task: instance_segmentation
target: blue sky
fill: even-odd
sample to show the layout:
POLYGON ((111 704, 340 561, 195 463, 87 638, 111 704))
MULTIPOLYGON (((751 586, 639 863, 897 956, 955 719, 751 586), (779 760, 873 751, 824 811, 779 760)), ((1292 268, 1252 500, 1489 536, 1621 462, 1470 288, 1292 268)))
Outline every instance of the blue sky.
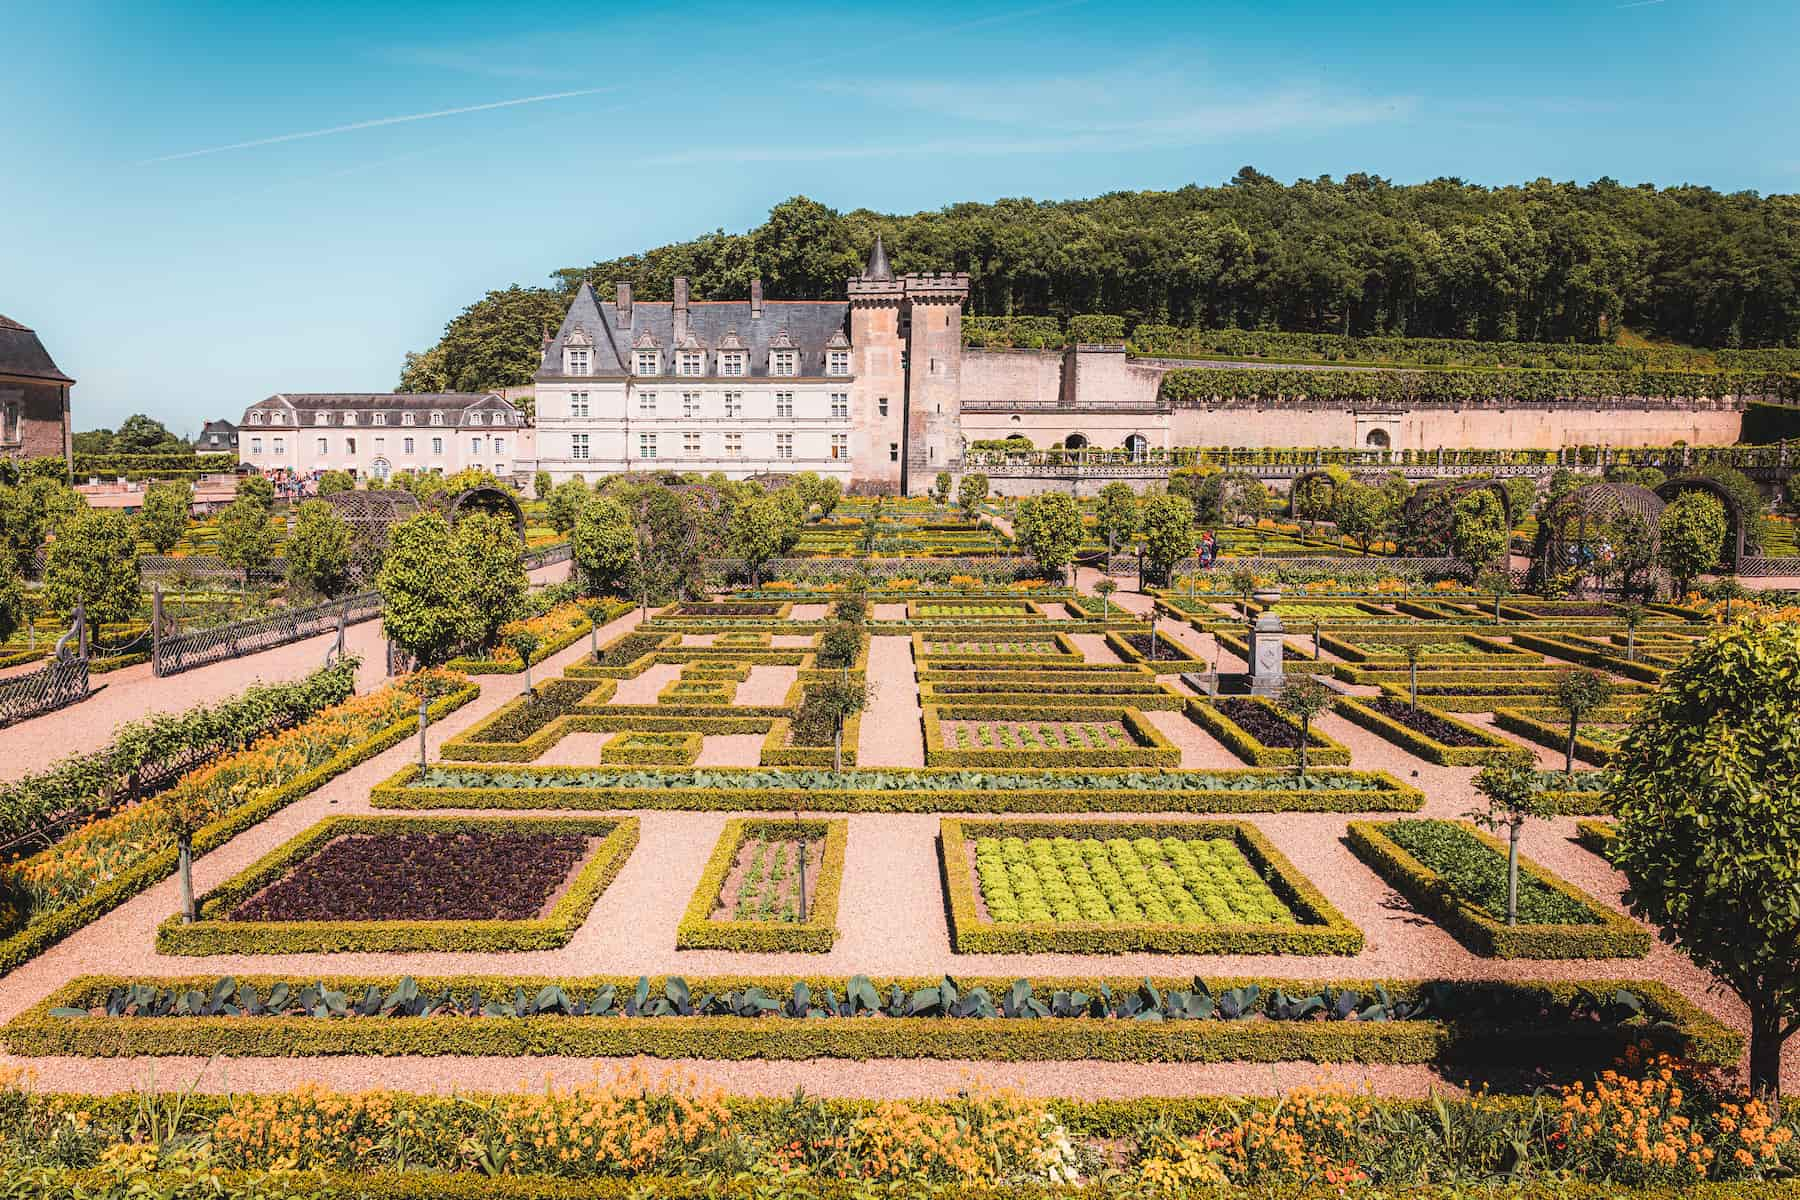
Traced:
POLYGON ((388 390, 407 350, 428 346, 449 317, 486 290, 710 230, 749 228, 778 200, 801 192, 836 207, 910 211, 1013 195, 1049 199, 1222 181, 1247 163, 1283 180, 1367 170, 1405 183, 1446 175, 1486 183, 1597 178, 1775 192, 1800 192, 1800 3, 1757 0, 1602 0, 1556 3, 1127 4, 1100 0, 1024 0, 1003 4, 556 5, 316 3, 294 5, 0 0, 6 63, 0 96, 0 311, 37 329, 76 386, 76 428, 107 426, 145 410, 185 433, 275 391, 388 390))

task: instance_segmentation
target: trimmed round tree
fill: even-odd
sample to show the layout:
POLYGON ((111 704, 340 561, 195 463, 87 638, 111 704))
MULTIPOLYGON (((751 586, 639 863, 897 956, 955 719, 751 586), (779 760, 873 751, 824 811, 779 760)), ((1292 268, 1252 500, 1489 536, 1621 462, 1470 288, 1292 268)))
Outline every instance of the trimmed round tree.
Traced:
POLYGON ((270 525, 270 510, 252 497, 240 497, 225 509, 218 521, 218 550, 222 559, 242 572, 241 580, 243 588, 247 589, 249 572, 268 564, 274 555, 276 536, 270 525))
POLYGON ((1164 494, 1150 497, 1143 506, 1142 523, 1144 542, 1144 560, 1147 573, 1166 584, 1173 583, 1170 575, 1176 564, 1193 552, 1196 542, 1192 505, 1185 497, 1164 494))
POLYGON ((608 496, 597 496, 584 505, 577 517, 571 537, 571 550, 574 561, 581 574, 584 588, 590 595, 628 594, 631 590, 632 567, 636 543, 630 512, 618 501, 608 496))
POLYGON ((51 608, 66 620, 78 605, 84 605, 90 626, 127 621, 138 615, 141 599, 135 532, 131 518, 119 510, 81 510, 61 524, 49 549, 42 591, 51 608))
POLYGON ((1557 679, 1553 695, 1554 704, 1569 716, 1569 725, 1566 743, 1565 773, 1573 773, 1576 744, 1580 722, 1587 716, 1611 703, 1617 690, 1615 682, 1606 674, 1590 668, 1577 668, 1562 672, 1557 679))
POLYGON ((1054 573, 1059 579, 1079 546, 1084 533, 1080 512, 1073 498, 1062 492, 1027 498, 1020 504, 1014 526, 1015 538, 1028 555, 1047 573, 1054 573))
POLYGON ((244 475, 238 479, 234 500, 250 500, 260 505, 267 511, 272 511, 274 503, 274 486, 268 479, 258 474, 244 475))
POLYGON ((1800 623, 1753 620, 1718 631, 1666 675, 1610 764, 1618 829, 1612 861, 1630 878, 1632 912, 1656 925, 1661 936, 1730 987, 1750 1009, 1750 1087, 1771 1103, 1779 1104, 1781 1048, 1800 1026, 1800 735, 1800 623))
POLYGON ((185 481, 175 480, 155 483, 148 488, 138 516, 138 534, 160 554, 166 554, 177 544, 189 525, 193 494, 191 486, 185 481))
POLYGON ((1510 535, 1501 501, 1490 489, 1484 488, 1467 493, 1454 504, 1451 534, 1451 551, 1456 557, 1476 568, 1493 563, 1506 551, 1510 535))
POLYGON ((1681 494, 1671 501, 1660 516, 1657 561, 1674 578, 1677 600, 1686 595, 1693 579, 1718 567, 1729 527, 1723 504, 1713 495, 1700 491, 1689 491, 1681 494))
POLYGON ((384 601, 383 623, 386 635, 427 667, 445 662, 471 635, 474 625, 468 606, 451 529, 441 513, 429 511, 416 514, 391 527, 388 552, 376 581, 384 601))
POLYGON ((972 519, 981 505, 987 498, 990 486, 989 478, 985 473, 974 472, 964 475, 958 486, 957 493, 957 504, 966 516, 972 519))
MULTIPOLYGON (((1136 531, 1138 522, 1138 509, 1137 498, 1130 485, 1122 481, 1114 481, 1105 485, 1100 491, 1095 512, 1096 523, 1094 529, 1095 535, 1106 544, 1108 555, 1116 553, 1120 542, 1129 540, 1136 531)), ((1192 510, 1190 505, 1190 525, 1192 510)))
POLYGON ((295 524, 285 549, 287 577, 290 584, 322 597, 333 598, 343 594, 350 582, 350 558, 351 534, 348 524, 331 504, 316 499, 302 502, 295 511, 295 524))
POLYGON ((484 648, 495 646, 501 628, 516 616, 528 592, 529 582, 524 563, 524 546, 511 520, 482 511, 466 515, 454 528, 452 541, 472 639, 484 648))

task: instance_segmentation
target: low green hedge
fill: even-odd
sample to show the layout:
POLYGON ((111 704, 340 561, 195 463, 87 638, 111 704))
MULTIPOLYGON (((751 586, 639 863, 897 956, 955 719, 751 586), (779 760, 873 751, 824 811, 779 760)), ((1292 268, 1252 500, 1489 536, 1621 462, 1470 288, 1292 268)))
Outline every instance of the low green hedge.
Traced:
POLYGON ((556 689, 572 682, 583 684, 583 700, 609 699, 616 689, 617 681, 609 679, 576 681, 561 679, 546 683, 537 696, 521 695, 509 701, 487 717, 443 743, 439 749, 439 756, 446 759, 487 762, 526 762, 534 760, 575 728, 570 722, 578 718, 572 707, 561 715, 554 716, 523 738, 516 740, 504 740, 504 735, 531 706, 543 704, 558 704, 556 689))
POLYGON ((751 952, 829 953, 837 937, 836 922, 843 874, 848 822, 844 818, 802 821, 737 818, 727 821, 677 929, 676 949, 712 949, 751 952), (766 839, 824 838, 824 851, 819 876, 813 884, 813 901, 803 924, 741 920, 715 921, 709 918, 745 840, 754 836, 766 839))
MULTIPOLYGON (((1480 728, 1447 716, 1443 712, 1433 711, 1433 715, 1467 731, 1481 740, 1481 745, 1453 747, 1416 731, 1349 697, 1339 697, 1334 704, 1335 711, 1351 721, 1420 757, 1437 765, 1460 766, 1479 765, 1488 761, 1496 751, 1518 751, 1516 745, 1480 728)), ((1427 706, 1421 705, 1421 711, 1430 711, 1427 706)))
MULTIPOLYGON (((765 767, 804 767, 831 768, 834 764, 834 751, 832 745, 814 746, 800 746, 792 744, 792 719, 776 718, 771 723, 760 750, 758 763, 765 767)), ((847 768, 856 766, 862 714, 856 712, 845 719, 841 747, 841 764, 847 768)))
MULTIPOLYGON (((1560 728, 1539 719, 1527 712, 1511 708, 1496 708, 1492 714, 1497 727, 1519 735, 1542 746, 1562 752, 1566 750, 1568 741, 1566 725, 1560 728)), ((1615 752, 1610 748, 1580 736, 1578 727, 1574 747, 1575 759, 1598 766, 1606 766, 1615 752)))
POLYGON ((1093 685, 1048 683, 946 683, 931 681, 920 684, 920 704, 941 706, 972 705, 1007 707, 1028 707, 1049 702, 1064 708, 1113 708, 1128 705, 1141 711, 1179 711, 1189 698, 1166 684, 1151 684, 1142 691, 1109 683, 1093 685))
MULTIPOLYGON (((525 666, 514 657, 503 659, 470 656, 454 658, 446 664, 448 669, 472 675, 487 674, 518 674, 523 672, 525 666)), ((546 638, 533 652, 530 663, 535 666, 572 645, 590 632, 593 627, 589 619, 583 615, 574 625, 551 638, 546 638)))
POLYGON ((949 908, 952 948, 958 953, 1050 953, 1095 954, 1142 952, 1197 954, 1355 954, 1363 949, 1363 934, 1253 825, 1248 822, 975 820, 944 818, 940 823, 939 845, 949 908), (1133 838, 1143 837, 1230 838, 1284 903, 1302 920, 1295 924, 1231 924, 1189 925, 1146 922, 1034 922, 1000 923, 982 919, 977 899, 979 888, 964 845, 986 836, 1002 837, 1133 838))
POLYGON ((1133 647, 1120 632, 1109 629, 1103 635, 1104 644, 1124 662, 1138 665, 1157 673, 1178 673, 1194 670, 1205 664, 1190 650, 1171 639, 1159 629, 1154 635, 1157 641, 1159 658, 1153 660, 1133 647), (1161 652, 1164 648, 1173 652, 1165 657, 1161 652))
POLYGON ((1135 708, 1030 707, 1008 708, 922 705, 926 761, 929 767, 1055 767, 1078 768, 1148 766, 1178 767, 1181 752, 1135 708), (961 748, 946 746, 942 730, 943 720, 1042 721, 1084 722, 1117 719, 1138 745, 1125 749, 961 748))
POLYGON ((1613 822, 1596 820, 1582 820, 1577 822, 1577 835, 1575 840, 1585 848, 1603 858, 1611 860, 1613 848, 1618 836, 1617 826, 1613 822))
POLYGON ((1513 644, 1559 659, 1597 669, 1629 679, 1652 684, 1660 683, 1665 673, 1664 669, 1639 661, 1627 660, 1622 653, 1614 655, 1574 644, 1558 638, 1542 637, 1521 631, 1513 634, 1513 644))
MULTIPOLYGON (((1335 664, 1329 661, 1313 658, 1310 650, 1297 648, 1284 642, 1283 653, 1283 669, 1286 674, 1332 675, 1335 664)), ((1249 640, 1239 632, 1222 630, 1214 633, 1215 639, 1220 648, 1244 661, 1249 662, 1249 640)))
POLYGON ((567 944, 634 850, 639 837, 638 818, 345 817, 329 818, 271 852, 200 899, 198 920, 189 924, 174 916, 157 928, 156 943, 159 953, 184 955, 423 951, 456 952, 554 949, 567 944), (553 834, 582 834, 603 839, 597 851, 579 870, 546 916, 527 920, 249 921, 230 918, 229 913, 246 899, 271 884, 338 836, 402 832, 460 832, 514 831, 553 834))
MULTIPOLYGON (((1299 759, 1297 750, 1267 746, 1218 709, 1215 704, 1205 700, 1189 698, 1185 703, 1184 711, 1188 718, 1219 740, 1239 758, 1255 767, 1295 766, 1299 759)), ((1314 728, 1309 729, 1308 766, 1347 765, 1351 762, 1350 750, 1314 728)), ((1236 697, 1262 706, 1298 733, 1300 724, 1285 714, 1270 700, 1260 697, 1236 697)))
POLYGON ((637 765, 690 766, 695 763, 703 747, 703 736, 696 732, 664 732, 634 730, 619 732, 602 744, 601 763, 609 765, 637 765))
POLYGON ((1157 812, 1207 814, 1266 812, 1417 812, 1424 803, 1423 792, 1383 772, 1351 771, 1309 776, 1305 787, 1286 786, 1297 782, 1291 770, 1200 772, 1105 769, 1082 773, 1119 779, 1117 788, 1050 788, 1026 786, 1027 773, 1016 773, 1021 785, 973 790, 953 782, 961 772, 902 768, 882 769, 881 774, 901 785, 877 787, 821 786, 753 768, 711 768, 697 772, 704 786, 671 786, 659 780, 567 785, 554 782, 591 774, 583 768, 504 766, 512 782, 431 788, 409 786, 419 773, 413 764, 371 790, 371 805, 378 809, 413 810, 447 809, 753 811, 968 813, 1026 813, 1157 812), (1224 776, 1253 785, 1263 779, 1282 786, 1230 788, 1165 788, 1148 786, 1156 777, 1171 775, 1224 776), (1369 788, 1330 787, 1334 775, 1350 775, 1376 784, 1369 788), (542 786, 520 786, 517 779, 543 780, 542 786))
MULTIPOLYGON (((1529 877, 1589 910, 1594 919, 1592 924, 1523 924, 1510 926, 1464 896, 1456 885, 1409 853, 1383 833, 1386 822, 1350 821, 1348 828, 1348 846, 1420 911, 1430 915, 1475 953, 1498 958, 1555 959, 1642 957, 1650 950, 1651 934, 1644 926, 1609 908, 1595 898, 1522 855, 1518 863, 1521 880, 1529 877)), ((1506 845, 1465 823, 1458 823, 1504 860, 1506 845)))
MULTIPOLYGON (((53 1008, 99 1008, 113 988, 139 981, 123 976, 84 976, 65 985, 0 1028, 0 1037, 14 1055, 98 1057, 526 1056, 700 1058, 716 1060, 931 1059, 990 1061, 1486 1063, 1605 1064, 1643 1042, 1708 1064, 1735 1065, 1744 1038, 1662 983, 1629 979, 1548 981, 1528 984, 1424 980, 1213 978, 1202 981, 1214 993, 1250 985, 1300 995, 1349 987, 1366 996, 1383 986, 1396 999, 1413 999, 1430 986, 1520 991, 1511 1019, 1360 1021, 873 1018, 673 1017, 379 1018, 54 1016, 53 1008), (1543 992, 1564 1003, 1583 992, 1605 994, 1624 987, 1641 997, 1652 1023, 1611 1027, 1589 1022, 1549 1026, 1529 998, 1543 992)), ((420 993, 501 996, 556 984, 572 995, 612 986, 627 994, 638 984, 636 977, 418 976, 420 993)), ((844 976, 703 976, 686 981, 693 997, 756 986, 780 998, 802 981, 814 992, 846 990, 844 976)), ((1047 1005, 1057 990, 1133 992, 1146 982, 1162 991, 1193 988, 1196 979, 1087 976, 1030 980, 1034 997, 1047 1005)), ((400 976, 325 976, 322 983, 351 995, 397 986, 400 976)), ((870 979, 879 992, 936 987, 939 978, 877 976, 870 979)), ((965 976, 955 981, 963 993, 978 986, 1003 996, 1013 979, 965 976)), ((160 987, 212 988, 217 976, 156 979, 160 987)), ((238 982, 267 992, 292 976, 238 976, 238 982)), ((657 994, 667 977, 650 977, 657 994)))

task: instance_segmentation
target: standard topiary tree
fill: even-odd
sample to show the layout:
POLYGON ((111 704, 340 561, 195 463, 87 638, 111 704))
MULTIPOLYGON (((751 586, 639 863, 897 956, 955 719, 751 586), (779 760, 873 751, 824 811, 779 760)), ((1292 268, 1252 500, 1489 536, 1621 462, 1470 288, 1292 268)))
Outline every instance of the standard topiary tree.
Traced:
POLYGON ((1627 634, 1626 656, 1628 661, 1635 661, 1635 633, 1647 617, 1648 611, 1644 604, 1630 601, 1620 607, 1620 621, 1625 627, 1627 634))
POLYGON ((1573 774, 1575 748, 1580 721, 1589 714, 1604 707, 1612 701, 1616 688, 1614 681, 1602 672, 1586 668, 1576 668, 1561 673, 1556 682, 1553 698, 1555 705, 1568 715, 1569 723, 1566 747, 1565 773, 1573 774))
POLYGON ((1781 1047, 1800 1027, 1800 736, 1800 623, 1753 620, 1718 631, 1667 674, 1610 763, 1618 833, 1612 860, 1629 877, 1631 910, 1658 927, 1659 935, 1735 991, 1750 1010, 1750 1087, 1772 1104, 1779 1105, 1781 1047))
POLYGON ((581 509, 571 534, 571 551, 574 562, 582 577, 584 590, 593 595, 626 594, 631 591, 631 574, 635 543, 630 513, 620 502, 608 496, 598 496, 590 499, 581 509))
POLYGON ((1020 505, 1015 523, 1015 537, 1019 544, 1041 569, 1059 578, 1079 546, 1084 532, 1079 509, 1072 497, 1062 493, 1051 493, 1025 499, 1020 505))
POLYGON ((1110 596, 1118 590, 1118 584, 1112 579, 1104 576, 1094 584, 1094 593, 1101 598, 1103 603, 1103 623, 1110 617, 1109 604, 1110 596))
POLYGON ((761 569, 769 561, 783 554, 795 545, 801 530, 791 508, 780 495, 771 494, 752 498, 739 504, 732 514, 727 530, 727 545, 731 553, 742 559, 749 572, 752 586, 759 585, 761 569))
POLYGON ((351 534, 348 524, 332 505, 317 499, 303 502, 295 509, 295 524, 285 549, 286 571, 290 586, 327 598, 336 598, 349 587, 351 534))
POLYGON ((572 531, 580 513, 593 495, 585 483, 575 479, 570 479, 556 486, 552 491, 546 505, 546 518, 551 527, 566 537, 572 531))
POLYGON ((524 547, 510 519, 478 511, 465 516, 453 529, 453 546, 472 640, 485 649, 495 645, 501 628, 516 616, 530 588, 524 561, 524 547))
POLYGON ((1401 651, 1409 669, 1409 711, 1416 711, 1418 706, 1418 667, 1422 652, 1422 645, 1412 640, 1401 644, 1401 651))
POLYGON ((319 481, 317 487, 317 495, 321 497, 336 494, 349 492, 355 490, 355 481, 349 473, 341 470, 333 470, 324 472, 319 481))
MULTIPOLYGON (((1105 485, 1100 491, 1095 511, 1095 535, 1106 545, 1109 556, 1116 553, 1119 542, 1131 538, 1136 531, 1138 522, 1138 506, 1136 496, 1129 484, 1122 481, 1114 481, 1105 485)), ((1188 510, 1190 527, 1192 522, 1191 504, 1188 510)))
POLYGON ((1173 582, 1170 577, 1176 564, 1193 552, 1196 542, 1196 536, 1191 503, 1184 497, 1164 494, 1150 497, 1143 506, 1142 523, 1145 568, 1149 575, 1165 584, 1173 582))
POLYGON ((135 533, 130 518, 120 511, 84 509, 61 524, 49 549, 42 592, 51 609, 67 620, 78 605, 84 606, 90 627, 126 621, 138 616, 141 600, 135 533))
POLYGON ((522 662, 524 689, 527 695, 536 696, 531 679, 531 670, 533 658, 542 641, 537 632, 524 622, 512 622, 502 628, 501 633, 504 643, 522 662))
POLYGON ((1469 817, 1495 833, 1504 831, 1508 838, 1508 865, 1506 923, 1510 927, 1517 924, 1519 842, 1524 824, 1529 818, 1555 816, 1555 806, 1546 801, 1539 776, 1527 755, 1502 753, 1480 770, 1474 782, 1476 788, 1488 801, 1488 809, 1471 811, 1469 817))
POLYGON ((167 554, 178 542, 189 526, 193 495, 192 487, 184 480, 156 482, 147 489, 138 518, 138 532, 141 539, 149 543, 158 554, 167 554))
POLYGON ((548 471, 540 470, 533 474, 533 497, 540 502, 547 500, 552 490, 552 477, 548 471))
POLYGON ((982 503, 987 499, 990 486, 989 476, 981 472, 972 472, 964 475, 957 488, 957 504, 967 518, 973 519, 982 503))
POLYGON ((1287 680, 1277 697, 1276 706, 1299 722, 1300 730, 1298 745, 1297 772, 1303 780, 1307 771, 1311 721, 1324 711, 1332 702, 1332 692, 1314 674, 1296 674, 1287 680))
POLYGON ((1490 489, 1481 488, 1462 497, 1454 505, 1450 548, 1454 556, 1475 567, 1493 564, 1507 549, 1510 533, 1506 526, 1505 510, 1498 496, 1490 489))
POLYGON ((272 512, 275 496, 273 484, 266 478, 259 474, 251 474, 239 477, 235 494, 235 500, 249 500, 259 505, 267 512, 272 512))
POLYGON ((386 635, 427 667, 443 663, 470 637, 473 624, 466 599, 451 528, 441 514, 427 510, 397 523, 390 531, 388 551, 376 581, 384 601, 383 623, 386 635))
POLYGON ((931 497, 937 505, 942 506, 947 505, 953 488, 952 476, 946 471, 939 471, 935 477, 931 493, 931 497))
POLYGON ((241 496, 225 509, 220 516, 218 526, 218 548, 220 556, 227 564, 241 570, 241 588, 246 590, 251 571, 265 566, 272 560, 276 544, 276 536, 271 524, 270 510, 254 498, 241 496))

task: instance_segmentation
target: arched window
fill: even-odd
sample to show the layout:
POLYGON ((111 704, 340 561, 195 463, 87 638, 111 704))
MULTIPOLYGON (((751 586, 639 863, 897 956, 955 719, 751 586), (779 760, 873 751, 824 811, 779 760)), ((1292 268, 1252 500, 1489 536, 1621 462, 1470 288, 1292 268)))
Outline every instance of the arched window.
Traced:
POLYGON ((1080 433, 1072 433, 1064 440, 1064 448, 1074 450, 1085 449, 1088 445, 1088 439, 1080 433))
POLYGON ((1379 428, 1372 428, 1366 436, 1366 444, 1368 448, 1382 450, 1390 448, 1390 437, 1386 430, 1379 428))
POLYGON ((1133 462, 1143 462, 1147 458, 1148 446, 1147 440, 1143 435, 1134 433, 1126 438, 1124 444, 1133 462))

